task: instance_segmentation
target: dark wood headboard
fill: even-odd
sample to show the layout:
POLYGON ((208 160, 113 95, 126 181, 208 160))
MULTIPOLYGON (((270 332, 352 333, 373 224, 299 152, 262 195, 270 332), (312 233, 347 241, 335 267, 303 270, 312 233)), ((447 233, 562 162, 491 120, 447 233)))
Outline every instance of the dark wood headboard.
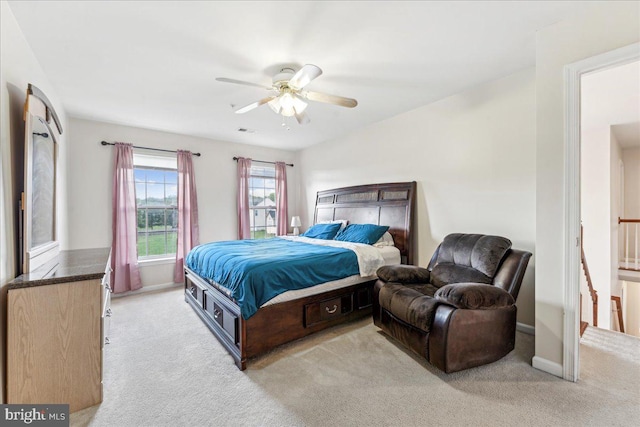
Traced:
POLYGON ((364 185, 320 191, 317 194, 314 218, 314 223, 330 220, 348 220, 350 224, 372 224, 389 226, 389 232, 393 237, 396 247, 400 250, 403 264, 414 264, 413 233, 412 227, 415 209, 416 181, 408 182, 364 185))

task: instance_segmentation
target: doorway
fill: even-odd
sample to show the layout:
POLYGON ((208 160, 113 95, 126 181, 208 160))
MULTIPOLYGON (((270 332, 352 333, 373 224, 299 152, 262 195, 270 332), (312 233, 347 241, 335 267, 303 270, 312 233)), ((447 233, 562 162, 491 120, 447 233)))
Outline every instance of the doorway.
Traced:
POLYGON ((564 237, 565 269, 564 328, 563 351, 563 378, 572 381, 577 381, 579 374, 580 303, 581 250, 580 229, 581 209, 580 138, 581 127, 580 100, 581 78, 585 76, 640 60, 640 42, 632 45, 583 60, 565 67, 565 187, 565 233, 564 237))
POLYGON ((624 333, 639 331, 633 315, 625 328, 624 318, 629 310, 632 314, 638 311, 639 302, 625 297, 640 281, 640 266, 635 245, 638 235, 636 221, 640 221, 640 105, 640 60, 587 74, 581 77, 581 106, 580 157, 582 250, 581 257, 584 272, 581 276, 581 335, 592 327, 624 333))

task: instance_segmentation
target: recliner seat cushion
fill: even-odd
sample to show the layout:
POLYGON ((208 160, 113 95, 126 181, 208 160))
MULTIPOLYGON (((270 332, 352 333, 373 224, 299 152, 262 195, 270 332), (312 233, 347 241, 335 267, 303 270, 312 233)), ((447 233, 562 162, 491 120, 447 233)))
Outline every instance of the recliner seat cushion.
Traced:
POLYGON ((387 283, 379 290, 379 301, 380 307, 388 312, 395 317, 425 332, 429 332, 435 313, 438 303, 433 297, 438 288, 430 284, 422 284, 404 285, 397 283, 387 283))
MULTIPOLYGON (((469 267, 476 270, 492 280, 496 273, 505 255, 511 247, 511 241, 503 237, 497 236, 491 236, 476 234, 462 234, 457 233, 446 236, 439 248, 435 266, 442 264, 447 263, 463 267, 469 267)), ((455 280, 455 282, 470 281, 476 280, 455 280)), ((445 281, 443 276, 440 281, 445 281)), ((484 279, 481 283, 487 283, 484 279)))
POLYGON ((474 268, 462 265, 458 265, 448 262, 444 262, 436 265, 431 272, 430 279, 432 284, 438 288, 440 288, 451 283, 476 282, 476 283, 491 284, 492 280, 491 278, 474 268))
POLYGON ((444 286, 437 291, 434 296, 437 301, 450 305, 460 309, 497 309, 510 306, 515 304, 515 300, 513 299, 512 295, 502 289, 489 284, 488 285, 475 283, 457 283, 444 286))

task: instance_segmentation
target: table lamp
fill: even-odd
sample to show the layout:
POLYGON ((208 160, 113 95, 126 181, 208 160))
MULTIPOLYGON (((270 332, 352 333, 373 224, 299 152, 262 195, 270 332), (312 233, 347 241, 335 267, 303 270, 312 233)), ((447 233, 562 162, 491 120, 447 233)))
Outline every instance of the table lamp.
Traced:
POLYGON ((293 227, 293 235, 295 236, 299 235, 299 228, 301 225, 301 220, 299 216, 293 216, 291 222, 291 227, 293 227))

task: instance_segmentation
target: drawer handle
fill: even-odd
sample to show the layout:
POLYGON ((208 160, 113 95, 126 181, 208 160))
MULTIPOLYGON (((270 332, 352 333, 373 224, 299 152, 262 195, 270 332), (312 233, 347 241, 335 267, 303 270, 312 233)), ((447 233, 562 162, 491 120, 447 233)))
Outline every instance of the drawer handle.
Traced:
POLYGON ((334 304, 333 309, 330 310, 329 307, 325 307, 325 309, 328 314, 332 314, 336 312, 338 307, 336 306, 338 305, 334 304))
POLYGON ((105 345, 110 344, 110 339, 107 337, 104 338, 104 343, 105 345))
POLYGON ((218 319, 219 315, 220 317, 221 311, 216 309, 215 311, 214 309, 214 319, 218 319))
POLYGON ((106 311, 106 317, 111 317, 112 315, 112 309, 110 308, 109 307, 106 311))

